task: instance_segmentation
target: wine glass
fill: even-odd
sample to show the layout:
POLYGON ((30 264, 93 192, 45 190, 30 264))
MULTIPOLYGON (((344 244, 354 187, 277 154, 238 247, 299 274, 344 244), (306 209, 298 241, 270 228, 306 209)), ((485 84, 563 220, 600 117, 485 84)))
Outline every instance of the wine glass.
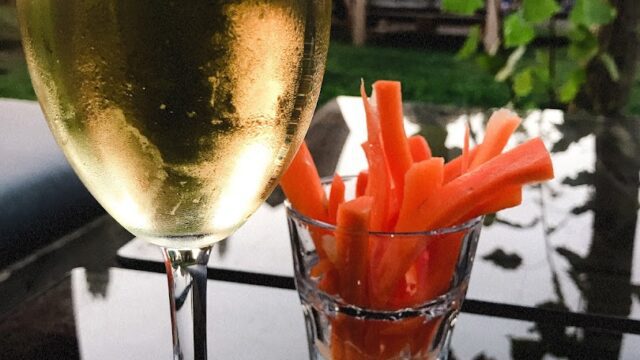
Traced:
POLYGON ((17 0, 24 49, 34 87, 52 132, 75 171, 102 206, 123 226, 137 236, 162 247, 167 270, 173 331, 174 359, 206 359, 206 265, 212 245, 236 231, 271 192, 304 136, 317 100, 327 51, 331 10, 331 0, 145 0, 17 0))

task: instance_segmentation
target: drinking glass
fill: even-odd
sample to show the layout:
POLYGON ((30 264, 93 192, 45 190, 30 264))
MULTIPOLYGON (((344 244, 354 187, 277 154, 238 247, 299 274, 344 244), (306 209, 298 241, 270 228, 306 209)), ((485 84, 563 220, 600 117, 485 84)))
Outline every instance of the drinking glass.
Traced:
MULTIPOLYGON (((337 360, 345 359, 368 360, 403 359, 447 359, 452 331, 466 293, 483 218, 475 218, 463 224, 431 231, 407 233, 379 232, 357 233, 341 229, 337 232, 336 226, 306 217, 287 204, 287 215, 293 252, 295 282, 302 304, 306 325, 310 359, 337 360), (392 243, 421 250, 399 280, 390 297, 383 301, 379 287, 382 278, 392 270, 376 260, 392 243), (337 236, 347 239, 348 245, 338 245, 337 236), (349 244, 362 239, 357 246, 349 244), (365 261, 361 254, 368 254, 365 261)), ((347 194, 354 192, 356 178, 346 178, 347 194)))
POLYGON ((38 0, 17 0, 17 8, 25 52, 34 88, 53 134, 76 173, 109 214, 134 235, 163 247, 168 278, 175 359, 206 359, 206 265, 212 245, 236 231, 271 192, 304 136, 317 101, 327 51, 331 10, 330 0, 38 0))

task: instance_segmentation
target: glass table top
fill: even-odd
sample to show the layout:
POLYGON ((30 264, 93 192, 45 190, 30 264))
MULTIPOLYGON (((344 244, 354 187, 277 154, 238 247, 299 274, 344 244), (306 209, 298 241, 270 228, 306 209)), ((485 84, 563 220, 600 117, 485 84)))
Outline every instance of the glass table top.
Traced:
MULTIPOLYGON (((78 267, 57 284, 36 298, 25 302, 0 322, 0 359, 169 359, 171 355, 171 339, 165 277, 161 274, 115 268, 97 272, 78 267)), ((208 281, 208 345, 211 359, 263 360, 296 360, 308 358, 304 322, 297 292, 290 290, 218 281, 208 281)), ((542 359, 587 358, 636 359, 640 350, 640 336, 613 332, 596 332, 578 328, 556 327, 552 324, 537 323, 462 313, 458 319, 452 342, 452 359, 542 359)))

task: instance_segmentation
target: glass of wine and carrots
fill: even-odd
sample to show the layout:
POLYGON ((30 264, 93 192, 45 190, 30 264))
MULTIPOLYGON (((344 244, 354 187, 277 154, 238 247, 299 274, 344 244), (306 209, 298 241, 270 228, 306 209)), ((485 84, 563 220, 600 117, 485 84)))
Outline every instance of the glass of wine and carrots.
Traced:
POLYGON ((75 171, 102 206, 124 227, 137 236, 160 246, 165 257, 170 297, 174 359, 206 359, 206 267, 211 247, 240 227, 270 193, 304 137, 318 97, 328 45, 331 9, 331 0, 193 0, 189 1, 71 0, 17 0, 17 5, 24 47, 34 87, 52 132, 75 171))

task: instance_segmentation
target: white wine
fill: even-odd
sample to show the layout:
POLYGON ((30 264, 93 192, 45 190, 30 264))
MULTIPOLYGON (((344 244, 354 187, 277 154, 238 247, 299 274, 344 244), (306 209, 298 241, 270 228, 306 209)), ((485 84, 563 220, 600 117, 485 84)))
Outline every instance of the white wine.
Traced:
POLYGON ((53 133, 72 166, 93 195, 116 220, 132 233, 164 246, 186 248, 206 246, 229 235, 243 223, 270 193, 304 136, 317 100, 327 52, 331 9, 330 1, 277 0, 231 1, 195 0, 184 1, 80 0, 19 0, 17 4, 24 46, 34 87, 53 133))

